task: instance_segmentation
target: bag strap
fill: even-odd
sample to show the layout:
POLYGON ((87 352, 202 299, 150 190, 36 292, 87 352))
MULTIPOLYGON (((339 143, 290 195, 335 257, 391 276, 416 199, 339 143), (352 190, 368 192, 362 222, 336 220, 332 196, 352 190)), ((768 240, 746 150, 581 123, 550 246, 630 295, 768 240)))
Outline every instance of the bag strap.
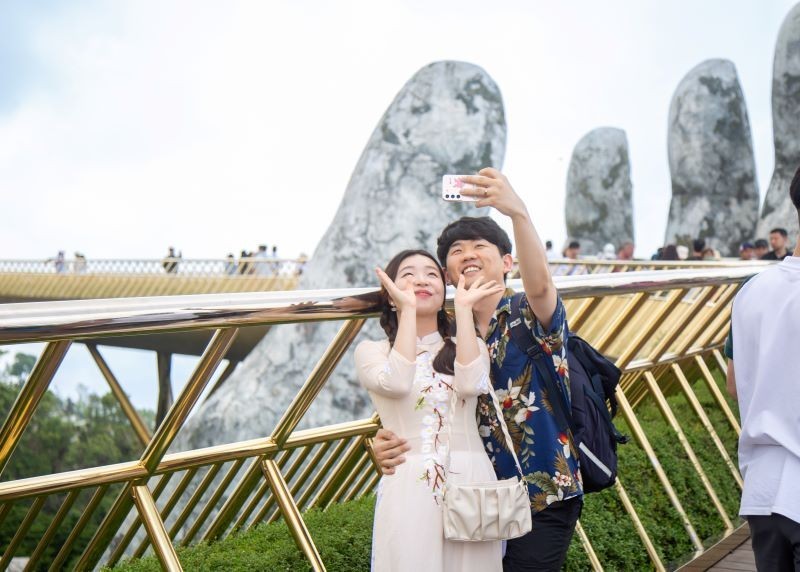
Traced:
MULTIPOLYGON (((508 448, 514 460, 520 479, 524 479, 524 475, 505 421, 503 413, 490 379, 488 384, 489 392, 501 430, 503 434, 508 448)), ((458 395, 455 389, 455 379, 451 392, 450 407, 448 412, 447 427, 447 435, 448 439, 445 466, 445 475, 449 474, 450 470, 452 432, 451 430, 456 407, 458 402, 458 395)))
POLYGON ((548 394, 552 396, 550 400, 560 431, 565 432, 568 428, 572 433, 572 416, 564 395, 555 379, 556 374, 551 359, 536 342, 531 332, 525 325, 521 313, 521 302, 523 293, 519 293, 512 297, 509 328, 512 339, 516 346, 528 355, 543 381, 548 394))

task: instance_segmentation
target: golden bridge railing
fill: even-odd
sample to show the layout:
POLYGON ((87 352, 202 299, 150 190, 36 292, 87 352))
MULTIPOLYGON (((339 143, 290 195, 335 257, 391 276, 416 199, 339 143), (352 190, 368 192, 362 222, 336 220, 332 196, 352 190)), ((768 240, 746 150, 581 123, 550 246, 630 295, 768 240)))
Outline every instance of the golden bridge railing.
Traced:
POLYGON ((305 267, 306 259, 277 259, 252 257, 233 260, 219 259, 108 260, 66 260, 62 262, 34 260, 0 260, 0 300, 11 301, 62 300, 100 298, 159 296, 229 292, 256 292, 294 289, 305 267))
POLYGON ((730 258, 718 260, 691 261, 685 260, 672 261, 662 260, 611 260, 595 258, 584 258, 580 259, 554 259, 550 261, 550 268, 553 276, 564 276, 639 271, 687 269, 699 269, 733 267, 741 267, 771 264, 767 261, 746 261, 730 258))
POLYGON ((191 259, 175 258, 153 259, 67 259, 60 261, 55 259, 41 260, 32 259, 24 260, 0 259, 0 273, 72 274, 170 274, 190 276, 209 276, 214 275, 237 276, 242 275, 285 276, 293 276, 301 272, 307 258, 296 258, 247 257, 228 259, 191 259))
MULTIPOLYGON (((252 257, 232 260, 226 259, 98 260, 66 260, 60 263, 54 260, 0 260, 0 302, 156 296, 237 292, 257 292, 295 289, 307 262, 306 258, 278 259, 252 257)), ((592 259, 568 260, 551 260, 551 269, 554 275, 575 275, 652 270, 687 268, 736 267, 749 264, 734 259, 708 262, 676 261, 615 261, 592 259)), ((768 264, 757 262, 751 264, 768 264)))
MULTIPOLYGON (((151 547, 166 570, 181 569, 174 546, 217 540, 238 531, 283 517, 299 547, 316 571, 325 568, 301 514, 306 509, 357 498, 372 491, 380 478, 370 454, 370 439, 380 423, 376 417, 300 431, 296 428, 367 319, 374 316, 375 291, 371 289, 168 297, 151 300, 91 300, 0 306, 0 344, 37 341, 48 342, 0 430, 0 470, 2 474, 71 343, 101 337, 211 328, 216 331, 180 396, 153 435, 143 434, 144 450, 139 460, 0 483, 0 522, 7 518, 13 505, 28 507, 13 538, 3 540, 0 570, 9 564, 46 502, 59 507, 30 555, 26 569, 34 569, 72 506, 83 507, 82 515, 47 566, 58 571, 73 556, 75 570, 115 564, 128 550, 138 557, 151 547), (256 324, 277 324, 339 320, 343 325, 269 436, 173 454, 168 450, 240 328, 256 324), (103 517, 91 539, 81 535, 91 519, 103 517), (109 510, 96 514, 105 498, 115 499, 109 510)), ((614 358, 625 374, 618 392, 621 414, 639 446, 645 451, 659 482, 698 556, 706 551, 635 410, 645 396, 652 395, 704 486, 709 501, 715 507, 728 536, 736 529, 663 396, 682 391, 730 470, 730 478, 741 488, 741 477, 689 381, 698 371, 732 428, 738 433, 738 424, 713 375, 724 366, 719 350, 728 329, 730 303, 740 283, 763 267, 750 267, 618 273, 557 278, 557 284, 567 306, 571 328, 614 358)), ((665 570, 664 564, 624 485, 640 476, 627 474, 622 466, 616 492, 656 570, 665 570)), ((594 569, 603 570, 586 531, 579 525, 577 533, 594 569)))

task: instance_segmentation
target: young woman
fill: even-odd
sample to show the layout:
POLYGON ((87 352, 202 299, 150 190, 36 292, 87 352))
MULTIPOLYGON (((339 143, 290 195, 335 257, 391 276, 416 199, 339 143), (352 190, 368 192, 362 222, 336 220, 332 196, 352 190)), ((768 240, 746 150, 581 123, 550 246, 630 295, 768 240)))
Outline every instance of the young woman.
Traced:
POLYGON ((477 395, 489 391, 489 357, 485 344, 476 334, 473 315, 473 304, 503 289, 503 285, 478 280, 467 290, 460 276, 455 298, 455 340, 453 340, 453 322, 444 309, 445 283, 441 267, 432 255, 422 250, 408 250, 395 255, 384 271, 375 269, 383 287, 381 293, 384 306, 380 322, 389 339, 380 341, 364 341, 356 348, 355 359, 359 381, 368 391, 385 427, 407 441, 406 462, 398 466, 394 474, 383 476, 378 488, 373 534, 372 571, 444 572, 453 570, 486 572, 502 570, 501 542, 457 542, 444 540, 442 521, 442 492, 446 480, 463 483, 495 480, 496 476, 479 436, 476 419, 477 395), (452 391, 457 399, 454 411, 450 411, 452 391), (445 474, 448 452, 450 456, 450 472, 445 474))

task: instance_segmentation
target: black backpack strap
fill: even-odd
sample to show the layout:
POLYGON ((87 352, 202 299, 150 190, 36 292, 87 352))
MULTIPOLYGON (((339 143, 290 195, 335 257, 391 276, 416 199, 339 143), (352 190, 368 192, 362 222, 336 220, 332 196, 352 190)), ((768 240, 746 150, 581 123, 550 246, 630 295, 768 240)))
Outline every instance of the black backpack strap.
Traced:
POLYGON ((556 373, 551 359, 536 342, 532 334, 525 324, 521 312, 521 304, 523 293, 518 293, 511 298, 511 310, 508 325, 512 340, 517 347, 528 355, 543 381, 547 393, 551 396, 550 401, 560 430, 565 432, 567 428, 572 430, 571 411, 567 406, 565 398, 556 381, 556 373))

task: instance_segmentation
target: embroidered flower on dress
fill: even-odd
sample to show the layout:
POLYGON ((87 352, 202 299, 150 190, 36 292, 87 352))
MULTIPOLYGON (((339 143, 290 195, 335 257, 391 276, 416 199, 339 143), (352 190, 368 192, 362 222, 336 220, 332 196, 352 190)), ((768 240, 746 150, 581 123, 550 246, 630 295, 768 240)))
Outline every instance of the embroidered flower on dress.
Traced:
POLYGON ((415 410, 423 410, 427 412, 422 419, 421 435, 422 439, 423 469, 420 479, 430 486, 435 500, 438 503, 443 494, 443 488, 445 481, 444 461, 448 452, 448 444, 441 439, 445 434, 449 406, 451 386, 433 368, 429 353, 425 352, 418 356, 418 378, 421 382, 418 397, 416 401, 415 410))

